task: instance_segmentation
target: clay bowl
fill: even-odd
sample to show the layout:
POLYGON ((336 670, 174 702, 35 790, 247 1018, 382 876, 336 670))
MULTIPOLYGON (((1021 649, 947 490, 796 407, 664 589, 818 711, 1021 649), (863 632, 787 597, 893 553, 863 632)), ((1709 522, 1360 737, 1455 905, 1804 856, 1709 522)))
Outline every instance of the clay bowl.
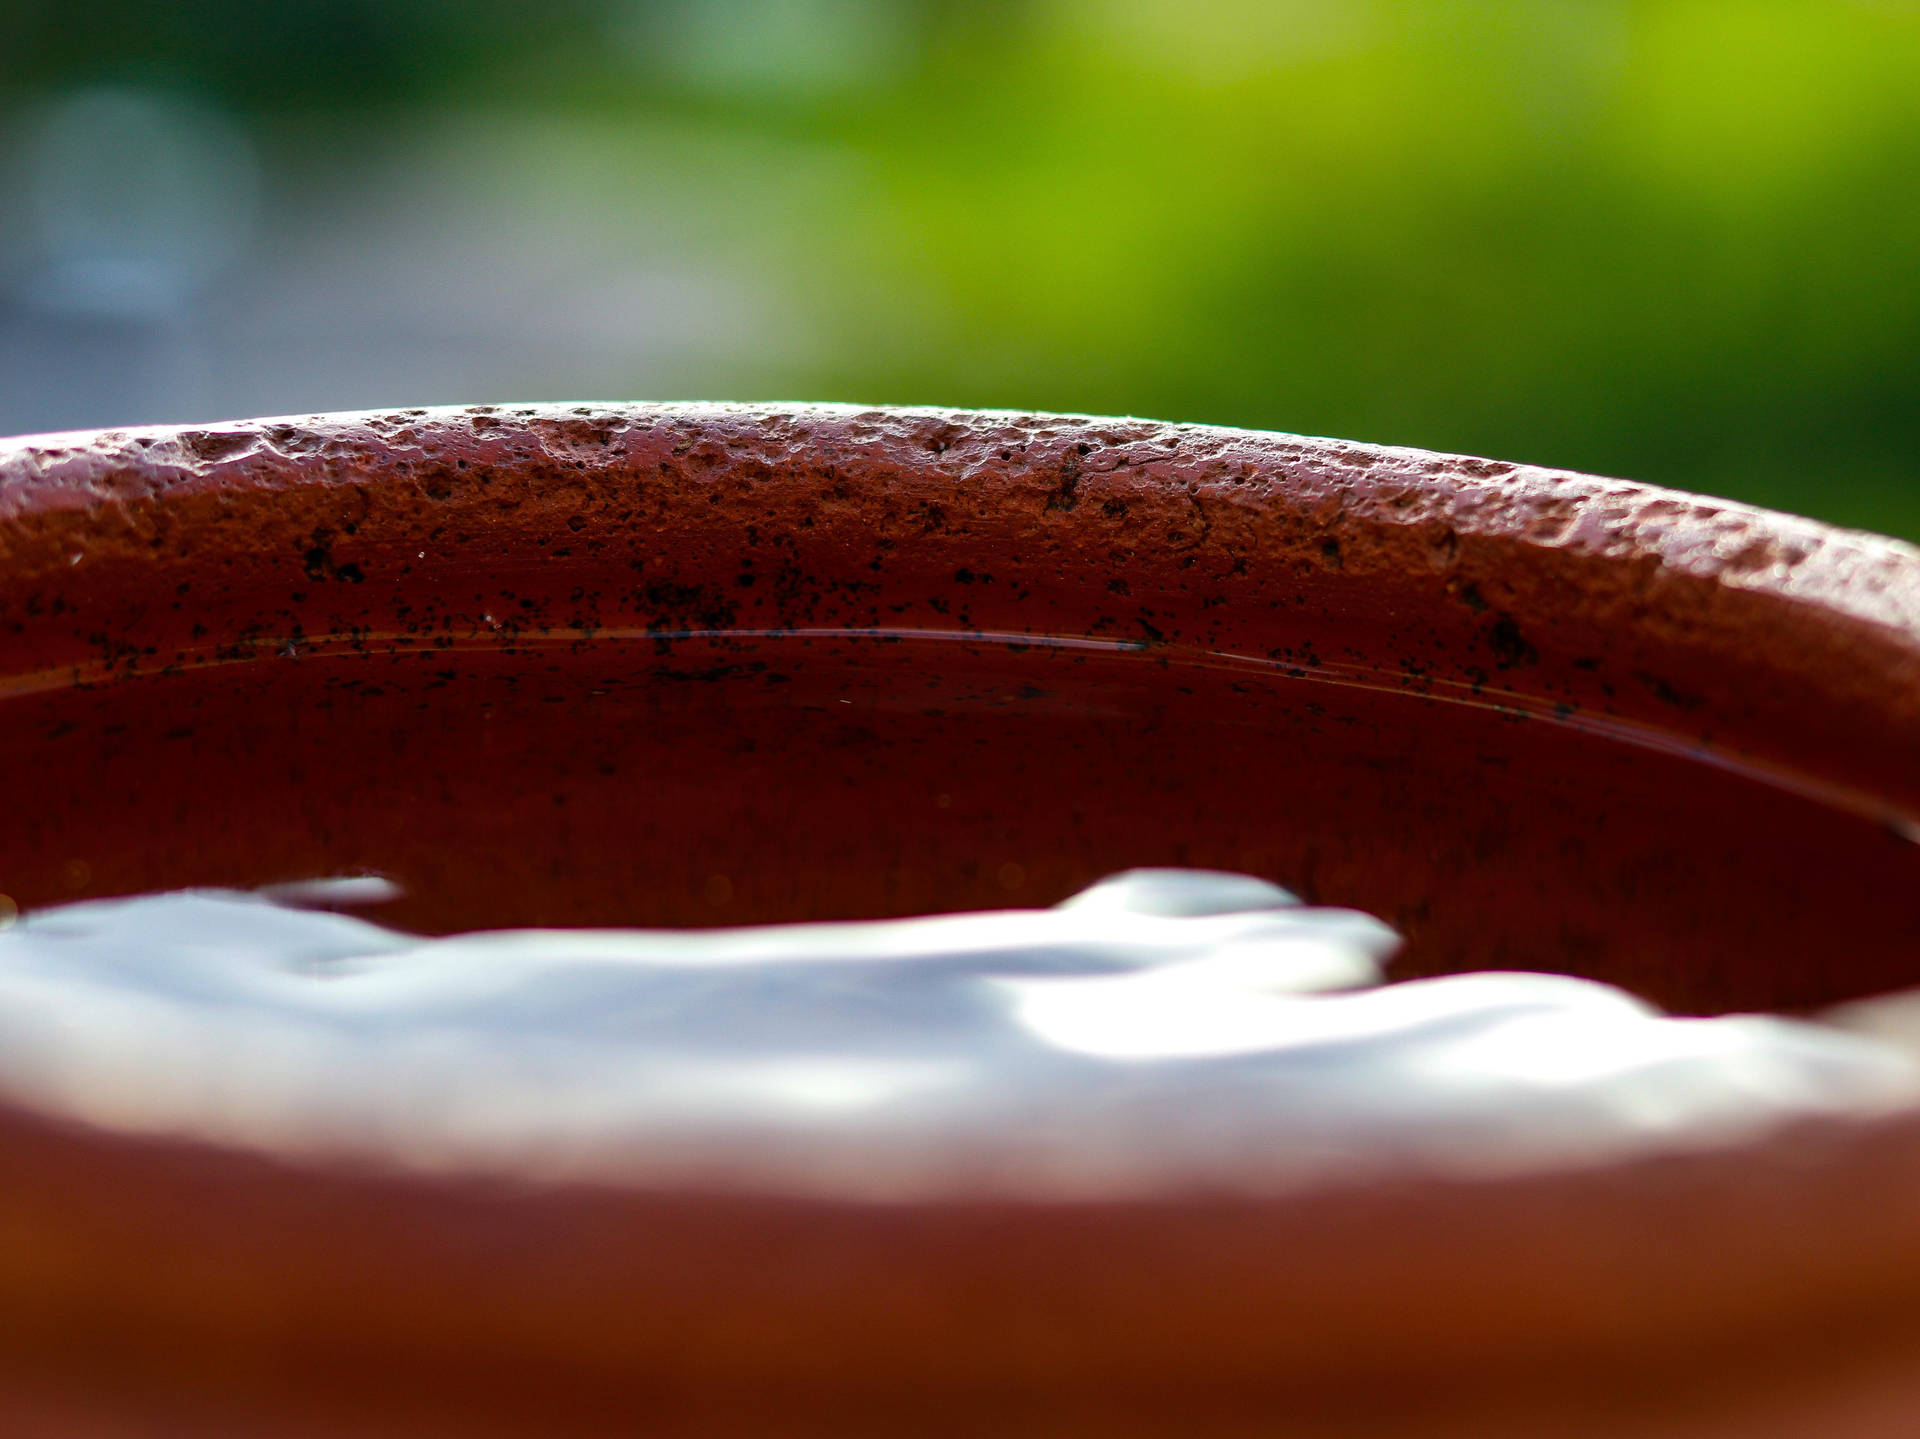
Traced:
MULTIPOLYGON (((26 909, 88 896, 376 871, 406 886, 382 921, 428 931, 529 924, 699 925, 1048 904, 1112 870, 1167 863, 1248 871, 1388 919, 1408 936, 1401 975, 1506 967, 1565 971, 1619 984, 1677 1011, 1806 1010, 1920 982, 1920 554, 1900 543, 1628 483, 1404 450, 1125 420, 815 407, 586 406, 401 412, 32 438, 0 445, 0 751, 9 756, 0 886, 26 909)), ((1273 1433, 1907 1434, 1920 1415, 1920 1117, 1804 1125, 1746 1143, 1567 1172, 1469 1180, 1398 1171, 1334 1189, 1093 1202, 836 1203, 753 1190, 677 1193, 340 1168, 98 1132, 11 1110, 0 1116, 0 1412, 8 1432, 243 1434, 717 1432, 1273 1433)))

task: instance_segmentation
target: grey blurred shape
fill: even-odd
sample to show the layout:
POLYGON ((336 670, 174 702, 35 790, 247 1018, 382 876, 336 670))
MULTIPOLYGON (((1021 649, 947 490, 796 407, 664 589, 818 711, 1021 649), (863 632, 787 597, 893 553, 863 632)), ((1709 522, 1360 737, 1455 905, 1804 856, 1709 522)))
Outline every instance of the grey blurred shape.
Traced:
POLYGON ((9 207, 15 216, 8 289, 20 304, 41 312, 100 320, 164 321, 180 313, 243 254, 254 230, 261 178, 253 144, 236 122, 206 104, 155 90, 103 87, 74 91, 49 103, 25 124, 9 207))
POLYGON ((804 146, 761 146, 690 131, 571 119, 535 122, 508 110, 467 110, 355 123, 318 133, 287 126, 263 135, 257 208, 243 252, 197 287, 176 285, 172 310, 111 313, 46 304, 44 252, 19 212, 26 168, 0 159, 0 434, 415 404, 718 393, 779 388, 764 378, 810 348, 808 293, 790 254, 811 255, 816 214, 859 202, 861 176, 804 146))

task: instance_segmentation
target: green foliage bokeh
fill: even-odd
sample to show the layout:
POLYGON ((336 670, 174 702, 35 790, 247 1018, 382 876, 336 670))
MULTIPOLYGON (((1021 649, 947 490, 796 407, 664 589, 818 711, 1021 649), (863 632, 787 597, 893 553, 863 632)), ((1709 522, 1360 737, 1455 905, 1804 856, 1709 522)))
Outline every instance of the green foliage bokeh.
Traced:
MULTIPOLYGON (((1129 413, 1363 438, 1597 470, 1753 500, 1870 528, 1920 537, 1920 4, 1891 0, 994 0, 882 4, 872 0, 549 0, 334 0, 45 3, 0 8, 0 84, 21 95, 103 79, 165 80, 210 94, 266 129, 442 110, 585 118, 685 167, 684 188, 731 244, 754 245, 807 315, 806 344, 684 376, 684 391, 1129 413), (762 147, 779 194, 707 193, 702 146, 762 147)), ((603 184, 642 183, 613 163, 603 184)))

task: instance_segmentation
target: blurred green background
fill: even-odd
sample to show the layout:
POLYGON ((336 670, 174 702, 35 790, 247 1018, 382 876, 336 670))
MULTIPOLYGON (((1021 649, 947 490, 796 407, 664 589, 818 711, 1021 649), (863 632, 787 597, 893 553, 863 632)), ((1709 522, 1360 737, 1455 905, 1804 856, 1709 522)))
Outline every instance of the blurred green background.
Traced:
POLYGON ((1724 494, 1893 533, 1920 537, 1920 4, 1912 0, 1421 0, 921 0, 174 0, 0 0, 0 431, 405 403, 568 398, 809 398, 1124 413, 1345 436, 1589 469, 1724 494))

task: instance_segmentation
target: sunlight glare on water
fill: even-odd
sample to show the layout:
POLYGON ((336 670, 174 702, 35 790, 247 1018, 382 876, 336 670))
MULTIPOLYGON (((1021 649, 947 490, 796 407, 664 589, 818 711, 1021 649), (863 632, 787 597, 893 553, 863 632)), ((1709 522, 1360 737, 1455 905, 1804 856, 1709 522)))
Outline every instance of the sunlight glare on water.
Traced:
POLYGON ((1814 1024, 1766 1018, 1673 1019, 1607 985, 1558 975, 1486 972, 1384 985, 1380 966, 1399 945, 1391 929, 1355 911, 1304 906, 1281 888, 1247 876, 1154 869, 1114 876, 1053 909, 691 931, 519 930, 420 938, 332 910, 393 899, 394 888, 376 877, 92 901, 32 911, 0 938, 0 1091, 15 1102, 122 1131, 178 1135, 304 1155, 569 1177, 745 1183, 882 1198, 997 1185, 1071 1193, 1232 1184, 1272 1187, 1398 1161, 1469 1172, 1607 1159, 1666 1142, 1717 1142, 1810 1114, 1874 1109, 1915 1097, 1915 1065, 1897 1048, 1814 1024))

